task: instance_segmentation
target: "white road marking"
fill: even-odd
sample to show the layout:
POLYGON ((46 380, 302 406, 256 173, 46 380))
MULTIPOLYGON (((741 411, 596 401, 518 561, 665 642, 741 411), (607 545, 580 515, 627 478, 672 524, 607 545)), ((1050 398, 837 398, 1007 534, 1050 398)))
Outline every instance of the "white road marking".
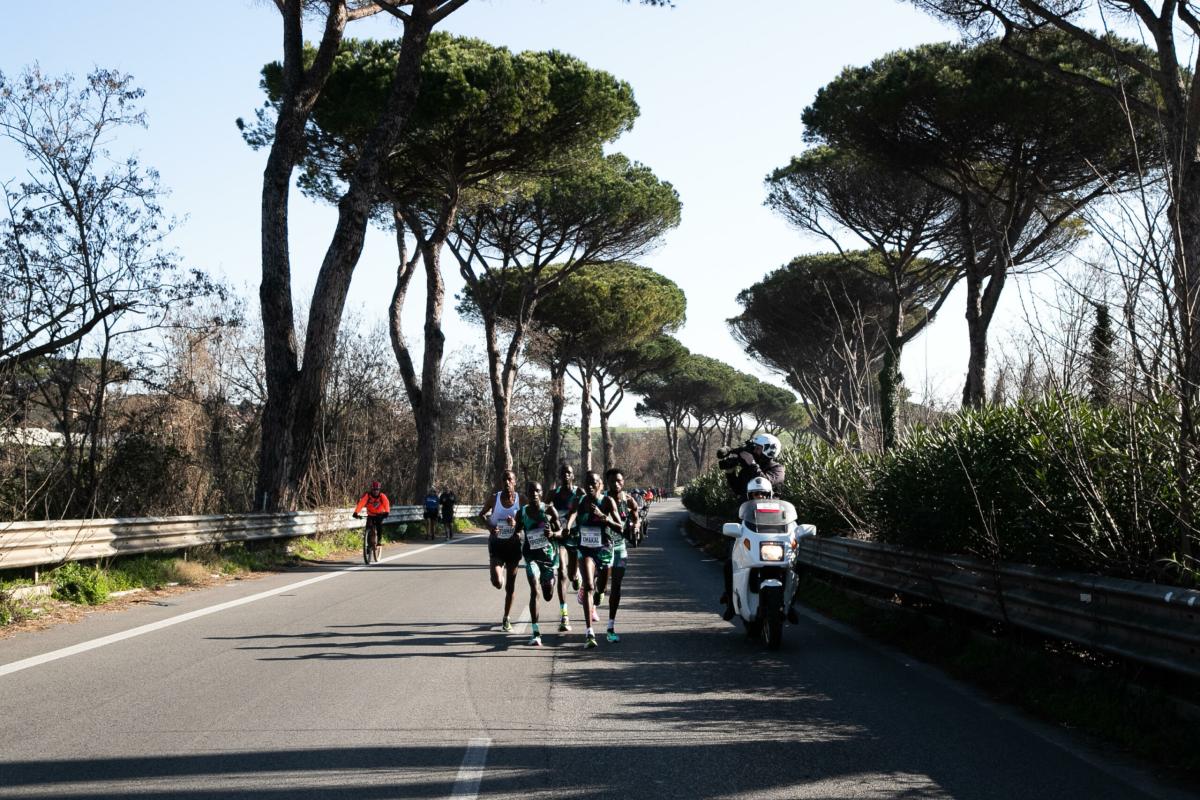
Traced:
POLYGON ((491 742, 491 738, 474 738, 468 741, 467 749, 460 767, 450 800, 473 800, 477 798, 488 751, 491 742))
MULTIPOLYGON (((274 589, 186 613, 124 631, 6 664, 0 666, 0 677, 149 633, 198 618, 247 604, 357 571, 371 568, 367 565, 358 565, 285 585, 274 589)), ((443 542, 381 559, 378 563, 384 563, 419 554, 452 543, 443 542)), ((479 537, 485 534, 475 534, 456 539, 460 541, 479 537)))

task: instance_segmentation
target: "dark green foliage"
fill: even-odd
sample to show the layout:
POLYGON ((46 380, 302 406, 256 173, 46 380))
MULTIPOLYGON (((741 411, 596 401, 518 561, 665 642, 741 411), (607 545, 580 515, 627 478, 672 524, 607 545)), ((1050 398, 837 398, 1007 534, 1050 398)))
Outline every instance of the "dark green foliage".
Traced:
MULTIPOLYGON (((796 505, 801 521, 816 524, 821 535, 869 534, 879 541, 924 550, 1140 579, 1156 579, 1169 572, 1177 541, 1174 509, 1180 507, 1172 434, 1176 423, 1170 411, 1144 406, 1135 410, 1100 408, 1074 398, 964 412, 935 428, 914 433, 884 457, 822 445, 800 444, 783 455, 788 475, 780 495, 796 505)), ((731 516, 737 508, 715 469, 690 484, 683 499, 689 509, 716 516, 731 516)))
MULTIPOLYGON (((783 453, 781 460, 785 467, 785 482, 775 492, 795 505, 801 522, 817 525, 820 535, 846 535, 861 529, 866 520, 867 494, 877 458, 866 454, 857 454, 816 441, 804 440, 783 453)), ((699 513, 732 519, 736 517, 738 502, 729 489, 723 473, 715 466, 691 482, 685 489, 682 500, 686 508, 699 513)))
POLYGON ((1046 401, 1026 406, 995 408, 961 415, 937 429, 914 435, 881 465, 872 494, 878 539, 930 550, 968 554, 985 558, 1138 577, 1153 577, 1158 571, 1156 560, 1171 557, 1175 531, 1174 508, 1179 507, 1171 441, 1172 416, 1145 406, 1131 413, 1095 408, 1081 401, 1046 401))
POLYGON ((179 582, 178 570, 175 568, 177 556, 173 554, 146 554, 138 556, 120 559, 106 570, 109 588, 113 590, 120 590, 136 588, 160 588, 170 583, 179 582))
POLYGON ((806 437, 787 450, 783 457, 786 473, 782 494, 795 504, 801 521, 816 525, 820 535, 848 535, 858 530, 869 529, 871 522, 867 512, 868 494, 879 457, 869 453, 854 452, 806 437))
POLYGON ((729 489, 723 473, 718 467, 714 466, 698 476, 685 487, 682 496, 682 502, 687 509, 696 513, 728 519, 736 519, 738 502, 729 489))

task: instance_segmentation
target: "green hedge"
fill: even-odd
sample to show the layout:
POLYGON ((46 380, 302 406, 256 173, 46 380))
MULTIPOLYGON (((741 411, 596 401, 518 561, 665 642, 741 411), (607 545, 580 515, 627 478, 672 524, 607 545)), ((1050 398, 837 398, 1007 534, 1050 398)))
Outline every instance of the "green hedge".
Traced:
MULTIPOLYGON (((1075 400, 1048 400, 1033 404, 992 408, 956 415, 937 427, 909 434, 897 448, 884 456, 834 448, 824 444, 801 444, 785 453, 786 480, 780 494, 796 506, 802 521, 814 523, 822 535, 864 534, 880 541, 931 551, 1139 578, 1154 578, 1175 559, 1178 541, 1175 513, 1180 504, 1173 447, 1176 425, 1170 410, 1144 406, 1129 410, 1098 409, 1075 400)), ((715 467, 688 486, 682 499, 689 509, 719 516, 733 516, 737 506, 715 467)), ((1200 508, 1200 490, 1188 500, 1200 508)))

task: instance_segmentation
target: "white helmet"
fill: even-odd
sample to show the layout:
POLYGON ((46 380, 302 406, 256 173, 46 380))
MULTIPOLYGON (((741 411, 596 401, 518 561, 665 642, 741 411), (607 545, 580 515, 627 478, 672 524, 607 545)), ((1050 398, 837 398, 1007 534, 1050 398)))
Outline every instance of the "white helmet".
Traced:
POLYGON ((756 493, 764 493, 769 496, 773 493, 773 487, 770 481, 764 477, 756 477, 748 482, 746 490, 747 496, 756 493))
POLYGON ((752 445, 760 445, 763 449, 763 453, 769 458, 777 458, 780 454, 782 450, 782 446, 781 442, 776 436, 766 433, 761 433, 756 435, 750 440, 752 445))

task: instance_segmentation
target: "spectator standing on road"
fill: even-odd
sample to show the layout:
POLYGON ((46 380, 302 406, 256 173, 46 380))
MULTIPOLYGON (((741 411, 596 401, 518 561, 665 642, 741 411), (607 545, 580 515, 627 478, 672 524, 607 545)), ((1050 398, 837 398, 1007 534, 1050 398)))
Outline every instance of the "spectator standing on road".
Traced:
POLYGON ((423 501, 424 511, 424 518, 426 530, 426 538, 432 541, 435 537, 439 514, 439 496, 435 487, 431 486, 428 491, 423 501))
POLYGON ((453 538, 454 526, 454 516, 457 499, 452 490, 446 486, 439 497, 439 502, 441 517, 446 539, 449 540, 453 538))

